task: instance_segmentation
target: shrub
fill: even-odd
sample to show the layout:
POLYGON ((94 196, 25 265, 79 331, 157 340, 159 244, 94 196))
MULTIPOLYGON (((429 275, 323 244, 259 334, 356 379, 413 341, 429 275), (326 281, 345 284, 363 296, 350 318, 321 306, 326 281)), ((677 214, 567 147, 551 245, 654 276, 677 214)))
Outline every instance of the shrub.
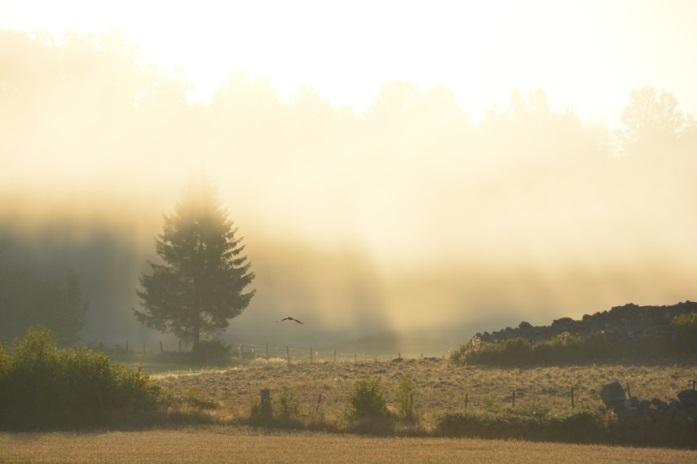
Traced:
POLYGON ((418 418, 415 406, 415 400, 416 388, 411 378, 407 376, 402 379, 399 385, 397 394, 398 408, 398 412, 400 419, 406 422, 412 423, 416 422, 418 418))
POLYGON ((109 418, 124 414, 131 414, 153 409, 159 400, 159 388, 151 382, 148 376, 140 371, 134 371, 113 362, 106 355, 85 349, 62 349, 57 346, 49 329, 29 329, 25 336, 15 347, 10 356, 2 355, 0 382, 0 390, 4 392, 0 397, 0 426, 23 427, 90 424, 107 422, 109 418))
POLYGON ((511 438, 531 440, 582 442, 602 442, 608 439, 606 426, 601 416, 587 411, 578 412, 571 415, 559 417, 537 411, 527 411, 521 410, 495 413, 460 413, 446 414, 439 419, 437 426, 437 432, 444 435, 486 438, 511 438))
POLYGON ((677 334, 677 341, 680 347, 684 350, 693 350, 697 349, 697 313, 691 314, 684 314, 676 317, 673 321, 672 325, 676 328, 677 334))
POLYGON ((274 404, 275 418, 280 421, 286 423, 290 423, 296 421, 299 414, 299 402, 293 391, 286 387, 283 387, 273 401, 274 404))
POLYGON ((376 433, 383 433, 389 431, 393 425, 393 418, 387 407, 385 397, 384 391, 380 384, 378 379, 363 379, 355 382, 349 400, 349 404, 346 411, 346 417, 352 425, 355 430, 376 433))
POLYGON ((230 362, 231 354, 231 347, 218 340, 213 340, 209 341, 200 341, 196 349, 192 353, 192 359, 194 363, 203 364, 226 365, 230 362))

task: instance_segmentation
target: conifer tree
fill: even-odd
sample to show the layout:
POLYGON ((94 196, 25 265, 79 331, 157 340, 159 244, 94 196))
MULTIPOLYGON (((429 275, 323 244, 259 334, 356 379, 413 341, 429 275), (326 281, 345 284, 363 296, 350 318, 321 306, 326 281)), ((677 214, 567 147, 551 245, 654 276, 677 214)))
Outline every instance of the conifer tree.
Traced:
POLYGON ((156 252, 162 260, 161 264, 149 262, 151 272, 140 275, 141 288, 138 293, 143 309, 134 311, 138 320, 147 326, 163 332, 171 332, 181 339, 192 343, 195 352, 198 347, 202 334, 211 334, 227 328, 230 319, 240 315, 249 304, 255 291, 246 289, 255 277, 250 270, 251 264, 243 253, 244 246, 232 221, 209 185, 199 184, 189 188, 171 215, 166 215, 163 232, 156 238, 156 252))

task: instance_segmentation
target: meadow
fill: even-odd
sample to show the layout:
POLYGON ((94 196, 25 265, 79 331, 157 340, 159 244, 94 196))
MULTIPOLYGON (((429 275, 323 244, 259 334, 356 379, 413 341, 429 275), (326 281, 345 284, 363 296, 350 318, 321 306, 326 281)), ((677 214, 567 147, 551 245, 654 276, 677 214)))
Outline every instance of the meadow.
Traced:
POLYGON ((321 422, 342 425, 346 405, 355 380, 367 378, 378 378, 385 391, 389 408, 396 408, 398 385, 405 378, 410 378, 415 386, 415 403, 421 427, 429 431, 443 414, 462 412, 499 412, 512 410, 565 415, 584 410, 599 411, 603 408, 598 393, 603 384, 616 381, 629 386, 632 395, 642 398, 673 399, 679 390, 690 388, 697 375, 697 366, 645 366, 609 365, 523 368, 518 369, 486 367, 459 366, 440 358, 406 359, 391 361, 328 362, 287 364, 283 359, 261 359, 239 366, 222 369, 171 372, 155 374, 154 378, 166 393, 182 398, 193 398, 210 405, 212 414, 228 419, 248 418, 252 407, 259 399, 259 391, 267 387, 274 395, 286 388, 297 399, 300 418, 306 422, 321 422), (574 391, 573 406, 571 400, 572 387, 574 391))
POLYGON ((504 462, 541 464, 562 462, 571 464, 631 462, 672 463, 692 463, 697 461, 697 451, 540 443, 494 440, 435 438, 384 438, 305 432, 283 432, 265 433, 241 427, 208 427, 200 429, 160 430, 131 432, 60 433, 0 434, 0 462, 17 463, 59 463, 63 462, 84 463, 181 463, 236 462, 253 464, 286 463, 290 462, 353 464, 378 462, 391 463, 435 463, 466 462, 476 464, 484 464, 504 462))

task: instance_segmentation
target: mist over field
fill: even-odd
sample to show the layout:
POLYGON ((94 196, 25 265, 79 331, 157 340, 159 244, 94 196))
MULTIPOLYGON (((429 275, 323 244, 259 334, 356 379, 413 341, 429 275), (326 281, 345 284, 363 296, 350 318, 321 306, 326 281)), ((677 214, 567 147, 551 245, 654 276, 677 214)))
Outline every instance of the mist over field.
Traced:
POLYGON ((111 343, 161 338, 133 318, 139 276, 155 256, 154 240, 185 186, 201 176, 210 181, 244 237, 254 273, 256 296, 242 315, 232 320, 226 339, 254 343, 334 344, 381 334, 408 339, 425 351, 443 351, 480 330, 594 312, 625 303, 664 304, 697 299, 697 183, 697 123, 668 89, 627 85, 622 97, 625 109, 602 123, 577 115, 573 109, 551 104, 543 87, 511 88, 501 97, 506 102, 474 116, 451 86, 410 84, 409 80, 386 81, 365 111, 335 104, 308 85, 292 96, 283 96, 263 75, 235 74, 212 91, 210 100, 191 99, 191 81, 165 73, 142 56, 137 46, 121 35, 68 34, 60 38, 1 30, 0 39, 0 267, 28 266, 56 273, 75 271, 88 306, 82 340, 111 343), (304 327, 280 326, 274 322, 289 314, 305 321, 304 327))

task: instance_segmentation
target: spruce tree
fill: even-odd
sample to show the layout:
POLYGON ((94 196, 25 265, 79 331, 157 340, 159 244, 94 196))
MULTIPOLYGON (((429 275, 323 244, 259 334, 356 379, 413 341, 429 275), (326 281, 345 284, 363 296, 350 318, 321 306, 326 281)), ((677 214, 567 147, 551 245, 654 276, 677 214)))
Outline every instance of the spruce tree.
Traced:
POLYGON ((251 264, 243 253, 242 239, 237 237, 237 230, 210 186, 200 184, 189 188, 171 215, 165 215, 164 231, 156 238, 156 251, 163 263, 149 262, 150 272, 142 274, 140 278, 142 289, 137 292, 144 310, 134 312, 139 321, 147 326, 163 332, 171 332, 184 341, 191 342, 196 352, 202 334, 211 334, 225 329, 229 324, 229 320, 239 315, 249 304, 255 291, 246 289, 255 277, 250 270, 251 264))

